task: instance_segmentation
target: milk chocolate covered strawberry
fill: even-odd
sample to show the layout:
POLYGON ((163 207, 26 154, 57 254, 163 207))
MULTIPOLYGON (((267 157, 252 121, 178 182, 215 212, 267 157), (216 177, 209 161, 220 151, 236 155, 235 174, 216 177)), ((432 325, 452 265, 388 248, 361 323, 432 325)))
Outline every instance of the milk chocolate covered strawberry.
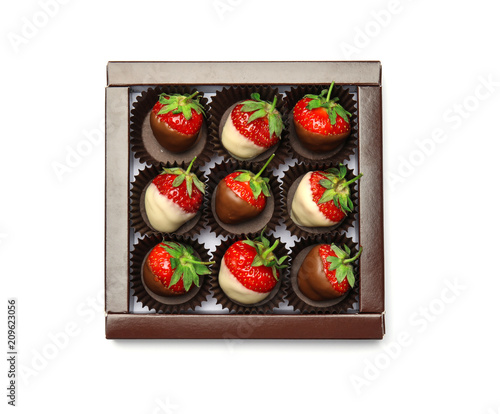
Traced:
POLYGON ((235 106, 227 120, 222 130, 221 139, 223 145, 227 150, 231 154, 236 158, 244 160, 249 160, 254 158, 264 152, 269 148, 278 143, 283 129, 283 124, 280 112, 276 109, 277 99, 276 95, 272 103, 260 99, 260 94, 253 93, 250 100, 245 101, 235 106))
POLYGON ((297 281, 300 291, 311 300, 320 301, 334 299, 344 295, 355 285, 355 276, 353 270, 352 263, 358 259, 362 251, 361 247, 359 252, 351 258, 351 251, 347 245, 342 249, 334 244, 321 244, 313 247, 307 255, 302 263, 297 275, 297 281))
POLYGON ((339 97, 331 97, 334 81, 328 90, 323 90, 320 95, 309 94, 304 96, 295 106, 293 112, 293 119, 296 133, 303 146, 311 151, 318 152, 324 152, 331 151, 344 142, 351 132, 349 117, 353 115, 346 110, 338 103, 339 97))
POLYGON ((362 176, 361 174, 351 180, 347 181, 345 177, 348 170, 341 163, 338 168, 332 168, 325 171, 318 171, 308 172, 301 180, 293 197, 291 209, 291 218, 296 224, 306 227, 327 227, 336 225, 345 218, 346 214, 352 211, 353 205, 350 195, 350 185, 362 176))
POLYGON ((203 121, 204 110, 197 96, 199 92, 196 92, 191 95, 186 95, 174 94, 168 95, 164 93, 159 95, 159 99, 153 108, 150 115, 150 123, 153 134, 159 143, 166 149, 175 153, 180 153, 186 151, 194 146, 197 141, 203 121))
POLYGON ((200 286, 200 276, 211 273, 207 266, 214 262, 201 262, 194 250, 191 246, 171 241, 164 241, 155 246, 150 252, 143 265, 143 279, 146 286, 153 292, 162 296, 173 296, 182 295, 188 292, 195 286, 200 286))
POLYGON ((194 173, 190 172, 196 157, 191 162, 187 170, 180 168, 164 168, 163 172, 153 179, 146 190, 145 197, 145 208, 147 217, 151 226, 156 230, 162 232, 174 232, 185 223, 195 217, 202 204, 205 186, 194 173))
POLYGON ((236 224, 244 222, 258 216, 264 209, 266 205, 268 196, 270 198, 269 178, 261 177, 261 175, 273 158, 274 153, 268 160, 261 170, 256 174, 247 170, 238 170, 228 175, 218 184, 215 199, 215 210, 218 217, 223 223, 230 224, 236 224))
POLYGON ((286 260, 287 256, 282 257, 278 259, 273 252, 279 244, 278 240, 271 246, 269 240, 262 235, 254 240, 248 240, 238 241, 229 247, 223 257, 218 278, 220 286, 226 295, 231 299, 239 303, 249 305, 257 303, 266 299, 278 282, 280 277, 279 270, 287 266, 282 264, 286 260))

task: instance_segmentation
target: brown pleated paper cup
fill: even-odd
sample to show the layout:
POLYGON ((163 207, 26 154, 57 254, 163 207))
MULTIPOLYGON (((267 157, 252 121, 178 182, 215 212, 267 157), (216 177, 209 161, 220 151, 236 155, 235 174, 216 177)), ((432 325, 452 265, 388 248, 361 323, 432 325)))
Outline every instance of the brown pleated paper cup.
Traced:
MULTIPOLYGON (((217 91, 210 104, 210 121, 209 134, 215 152, 226 160, 238 160, 237 157, 230 153, 223 145, 221 139, 223 128, 232 110, 238 103, 251 99, 251 93, 259 93, 261 99, 272 102, 275 95, 278 98, 276 108, 282 116, 283 123, 285 121, 286 115, 284 111, 284 105, 282 97, 277 88, 273 88, 270 86, 247 86, 230 86, 217 91)), ((284 163, 286 159, 290 157, 290 151, 287 140, 287 130, 284 128, 279 142, 251 160, 242 160, 261 165, 274 153, 275 157, 269 166, 272 168, 284 163)))
POLYGON ((318 152, 312 151, 304 146, 299 139, 295 130, 293 119, 293 110, 297 102, 302 99, 305 95, 310 94, 319 95, 323 89, 329 89, 329 85, 304 85, 291 88, 290 90, 285 92, 285 96, 284 100, 287 111, 287 127, 289 132, 288 137, 292 154, 293 157, 306 164, 326 161, 336 163, 348 160, 351 155, 354 154, 357 147, 358 137, 358 117, 357 104, 354 93, 350 92, 348 87, 334 85, 332 92, 332 97, 339 97, 338 103, 345 109, 353 115, 350 118, 351 132, 345 141, 331 151, 324 151, 318 152))
MULTIPOLYGON (((230 313, 241 314, 266 314, 273 313, 273 309, 278 308, 287 292, 289 284, 288 277, 289 272, 288 267, 284 269, 279 269, 279 280, 267 298, 260 302, 252 305, 241 304, 229 298, 224 292, 219 284, 218 277, 224 255, 230 246, 240 240, 245 240, 245 237, 235 238, 229 238, 222 241, 212 256, 215 263, 211 277, 211 290, 214 297, 223 308, 229 309, 230 313)), ((278 258, 287 255, 288 252, 284 244, 280 244, 274 252, 278 258)), ((270 237, 271 245, 275 239, 270 237)), ((284 263, 289 264, 288 258, 284 263)))
MULTIPOLYGON (((189 163, 185 162, 179 163, 175 162, 162 165, 145 166, 135 177, 131 185, 130 206, 130 223, 134 231, 144 235, 149 235, 161 232, 152 227, 147 216, 145 206, 145 194, 147 188, 154 178, 162 172, 164 168, 172 168, 179 167, 187 170, 189 163)), ((192 237, 203 229, 205 222, 205 217, 207 205, 207 189, 205 189, 205 195, 204 200, 197 214, 173 233, 177 235, 186 235, 192 237)), ((206 178, 199 168, 196 161, 191 170, 202 182, 206 184, 206 178)))
POLYGON ((356 313, 359 309, 359 270, 357 261, 353 263, 353 268, 356 280, 354 287, 341 297, 334 299, 322 301, 316 301, 309 298, 300 290, 297 279, 299 270, 303 264, 304 260, 309 252, 316 246, 322 244, 330 244, 334 243, 343 249, 345 243, 351 250, 351 257, 357 253, 358 249, 352 239, 348 238, 344 235, 326 235, 324 236, 317 236, 311 239, 301 240, 292 247, 291 252, 292 265, 290 271, 290 276, 291 288, 286 298, 291 306, 296 310, 303 314, 325 314, 356 313))
MULTIPOLYGON (((292 202, 298 186, 305 175, 311 171, 323 171, 329 168, 338 167, 338 164, 333 164, 315 163, 310 165, 300 164, 291 167, 282 179, 283 185, 283 204, 282 213, 287 228, 291 234, 299 238, 309 238, 317 235, 346 232, 352 227, 359 212, 358 193, 357 188, 358 182, 350 184, 351 199, 354 206, 353 211, 348 213, 342 221, 334 226, 324 227, 307 227, 299 225, 292 220, 291 213, 292 202)), ((347 168, 346 180, 356 177, 351 169, 347 168)))
MULTIPOLYGON (((172 152, 161 146, 153 134, 150 123, 150 114, 161 93, 174 94, 193 94, 196 90, 187 86, 173 85, 150 88, 139 95, 133 104, 133 108, 131 112, 131 131, 130 135, 131 147, 135 157, 142 163, 150 165, 154 165, 178 162, 188 162, 197 155, 199 164, 209 162, 213 154, 212 147, 208 139, 208 118, 204 119, 198 138, 193 147, 184 152, 178 153, 172 152)), ((202 92, 200 92, 200 102, 204 108, 208 117, 208 100, 204 97, 202 92)))
POLYGON ((165 238, 160 234, 150 235, 138 240, 131 253, 131 264, 130 268, 131 278, 131 288, 139 303, 146 307, 159 313, 166 313, 173 314, 184 313, 193 310, 204 302, 210 294, 209 289, 209 282, 206 276, 200 276, 200 287, 194 286, 185 295, 171 296, 160 296, 151 291, 145 284, 143 280, 143 267, 149 253, 155 246, 163 241, 173 241, 191 246, 202 261, 207 262, 211 260, 208 251, 201 244, 187 236, 183 237, 171 235, 165 238))
POLYGON ((262 176, 269 178, 270 191, 271 195, 267 199, 266 206, 259 215, 243 223, 235 224, 228 224, 221 221, 216 212, 216 198, 220 182, 228 175, 237 170, 249 170, 255 173, 259 171, 252 163, 235 161, 230 161, 217 164, 212 168, 208 177, 208 183, 207 185, 209 197, 207 213, 207 225, 218 235, 226 236, 257 235, 261 233, 262 229, 266 228, 266 231, 274 231, 279 224, 281 219, 280 215, 282 202, 281 199, 282 196, 281 187, 276 176, 274 176, 268 167, 268 171, 264 171, 262 176))

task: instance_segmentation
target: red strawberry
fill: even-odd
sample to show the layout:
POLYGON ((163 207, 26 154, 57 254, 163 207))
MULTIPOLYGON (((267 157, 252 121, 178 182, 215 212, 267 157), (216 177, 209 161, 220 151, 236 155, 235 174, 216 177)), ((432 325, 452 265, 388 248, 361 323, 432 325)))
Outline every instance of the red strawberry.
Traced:
POLYGON ((165 168, 161 174, 154 178, 146 190, 145 199, 145 206, 146 214, 151 225, 155 229, 162 232, 171 232, 177 230, 180 226, 194 217, 200 208, 202 203, 205 190, 204 185, 195 174, 190 172, 193 164, 196 159, 196 156, 191 162, 187 170, 180 168, 165 168))
POLYGON ((301 226, 310 227, 326 227, 334 225, 344 219, 347 213, 352 211, 353 205, 350 195, 350 190, 349 185, 359 179, 363 175, 361 174, 349 181, 345 179, 347 169, 343 164, 339 164, 339 168, 332 168, 325 171, 317 171, 308 173, 301 181, 297 189, 292 202, 291 216, 294 222, 301 226), (308 198, 312 196, 312 201, 308 198))
POLYGON ((283 128, 283 123, 280 114, 276 108, 277 99, 276 95, 272 103, 261 100, 258 93, 251 94, 252 100, 245 101, 235 106, 227 120, 222 133, 221 139, 222 143, 227 150, 236 157, 242 159, 252 159, 266 150, 279 142, 283 128))
POLYGON ((176 94, 168 95, 164 93, 159 95, 159 100, 154 106, 151 112, 150 119, 150 123, 154 136, 163 147, 172 152, 178 153, 183 152, 193 147, 197 140, 203 120, 204 111, 196 95, 200 92, 196 92, 191 95, 184 95, 176 94))
POLYGON ((279 269, 286 267, 283 263, 286 259, 287 255, 279 259, 272 253, 279 243, 278 239, 271 247, 269 240, 262 235, 254 240, 249 240, 239 241, 230 246, 224 255, 219 276, 219 283, 222 289, 229 298, 237 302, 244 304, 254 304, 263 300, 268 296, 279 280, 279 269))
POLYGON ((266 198, 270 196, 269 179, 264 177, 260 177, 263 172, 273 158, 274 158, 274 153, 268 160, 261 170, 256 175, 252 172, 247 170, 238 170, 228 175, 218 184, 216 193, 215 204, 215 210, 218 217, 223 223, 230 224, 235 224, 243 222, 255 217, 263 211, 266 205, 266 198))
POLYGON ((318 301, 333 299, 345 295, 354 285, 355 279, 351 263, 358 259, 362 251, 362 247, 354 257, 350 258, 351 251, 346 244, 343 250, 334 244, 321 244, 313 247, 307 255, 302 263, 297 275, 297 280, 300 291, 310 299, 318 301))
POLYGON ((171 242, 163 241, 152 249, 144 263, 143 268, 143 276, 144 282, 149 289, 158 295, 165 296, 181 295, 186 293, 195 285, 200 287, 200 275, 205 275, 211 273, 206 266, 215 262, 201 262, 195 253, 194 249, 190 246, 175 242, 171 242))
POLYGON ((345 110, 340 104, 336 103, 340 98, 336 97, 330 100, 330 96, 334 85, 333 81, 328 91, 326 89, 322 91, 320 95, 307 95, 296 104, 293 111, 293 116, 296 133, 303 146, 314 152, 318 152, 331 151, 341 144, 349 136, 351 129, 349 118, 352 114, 345 110))

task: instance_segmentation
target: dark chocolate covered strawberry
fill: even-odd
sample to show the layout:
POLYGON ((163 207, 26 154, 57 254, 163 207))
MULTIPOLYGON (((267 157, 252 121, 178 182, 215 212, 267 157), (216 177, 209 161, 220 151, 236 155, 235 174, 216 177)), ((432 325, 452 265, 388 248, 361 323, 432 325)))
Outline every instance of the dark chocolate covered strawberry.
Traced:
POLYGON ((339 97, 331 97, 334 81, 328 90, 323 90, 320 95, 309 94, 304 96, 295 106, 293 112, 293 119, 296 133, 303 146, 311 151, 318 152, 324 152, 331 151, 344 142, 351 132, 349 117, 353 115, 346 110, 338 103, 339 97))
POLYGON ((171 241, 164 241, 155 246, 150 252, 143 265, 143 279, 146 286, 153 292, 162 296, 174 296, 184 294, 188 292, 195 286, 200 287, 200 276, 210 274, 210 271, 207 266, 215 262, 201 262, 194 250, 191 246, 171 241))
POLYGON ((360 257, 362 247, 354 257, 350 258, 351 252, 347 245, 342 249, 334 244, 321 244, 313 247, 305 258, 298 272, 297 277, 298 286, 301 292, 311 300, 320 301, 334 299, 344 295, 355 285, 355 278, 353 270, 352 263, 360 257))
POLYGON ((276 108, 277 99, 276 95, 272 103, 260 99, 260 94, 256 93, 251 93, 251 99, 243 102, 235 106, 228 117, 222 131, 221 138, 222 143, 229 153, 238 159, 247 160, 254 158, 279 142, 283 128, 282 116, 276 108))
POLYGON ((186 95, 174 94, 168 95, 164 93, 160 94, 158 102, 154 106, 150 115, 150 124, 154 135, 158 142, 166 149, 175 153, 180 153, 188 150, 196 144, 203 121, 204 110, 197 96, 199 92, 196 92, 191 95, 186 95))
POLYGON ((162 173, 155 177, 146 189, 145 198, 145 211, 150 224, 155 230, 162 232, 174 232, 185 223, 193 218, 197 213, 201 206, 205 190, 205 186, 191 170, 196 157, 191 162, 186 170, 179 168, 164 168, 162 173))
POLYGON ((221 264, 218 278, 220 286, 226 295, 231 299, 239 303, 249 305, 257 303, 266 299, 279 281, 279 270, 287 266, 282 264, 288 256, 284 256, 278 259, 273 252, 279 244, 278 240, 271 246, 269 240, 262 235, 254 240, 248 240, 238 241, 229 247, 224 256, 221 264))
POLYGON ((215 211, 218 217, 223 223, 230 224, 236 224, 244 222, 257 216, 264 210, 268 197, 270 197, 269 178, 260 176, 274 157, 274 153, 268 160, 261 170, 256 174, 247 170, 238 170, 228 175, 218 184, 215 199, 215 211))
POLYGON ((337 224, 344 219, 347 213, 351 212, 353 208, 353 204, 350 198, 350 185, 362 176, 361 174, 351 180, 347 181, 345 177, 347 172, 346 168, 343 164, 339 164, 339 168, 332 168, 325 171, 315 171, 306 173, 301 180, 293 197, 291 209, 291 218, 296 224, 306 227, 329 227, 337 224))

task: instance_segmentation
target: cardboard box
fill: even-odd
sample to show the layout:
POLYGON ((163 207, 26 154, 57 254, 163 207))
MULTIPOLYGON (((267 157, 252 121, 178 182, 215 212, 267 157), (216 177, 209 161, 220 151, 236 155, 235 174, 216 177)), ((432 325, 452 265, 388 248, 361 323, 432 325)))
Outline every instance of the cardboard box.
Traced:
POLYGON ((110 339, 127 338, 266 338, 371 339, 381 339, 384 334, 384 250, 382 138, 381 62, 108 62, 108 85, 106 89, 106 200, 105 283, 106 337, 110 339), (129 210, 129 195, 133 157, 130 148, 130 113, 131 91, 138 86, 174 85, 194 85, 198 88, 253 84, 293 86, 307 84, 329 84, 332 80, 341 85, 348 85, 356 88, 358 100, 358 137, 357 159, 358 169, 364 174, 359 185, 359 217, 357 221, 358 239, 364 250, 359 262, 359 311, 355 313, 325 315, 317 314, 295 314, 242 315, 215 313, 163 314, 150 314, 134 313, 131 304, 129 257, 133 234, 130 229, 129 210))

